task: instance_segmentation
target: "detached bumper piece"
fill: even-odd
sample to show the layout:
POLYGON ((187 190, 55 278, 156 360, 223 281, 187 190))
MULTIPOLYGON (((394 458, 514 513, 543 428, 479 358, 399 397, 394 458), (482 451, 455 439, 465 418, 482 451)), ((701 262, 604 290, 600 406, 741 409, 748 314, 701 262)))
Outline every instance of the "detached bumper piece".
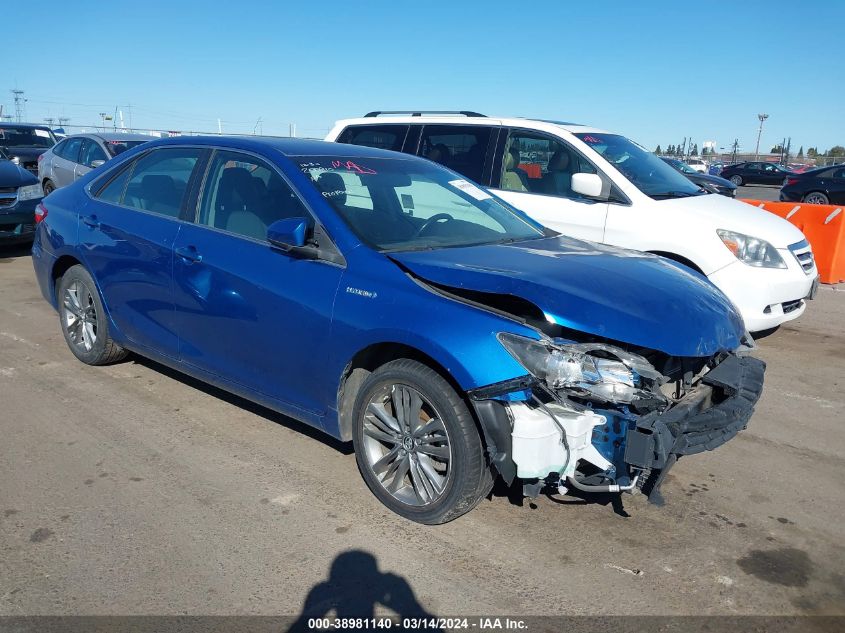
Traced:
POLYGON ((662 506, 663 501, 659 489, 668 471, 679 457, 711 450, 725 443, 746 427, 755 405, 762 393, 765 362, 752 357, 730 356, 703 377, 700 384, 679 403, 664 414, 650 413, 637 420, 636 426, 628 431, 624 459, 628 464, 643 469, 648 475, 643 481, 642 489, 652 502, 662 506))

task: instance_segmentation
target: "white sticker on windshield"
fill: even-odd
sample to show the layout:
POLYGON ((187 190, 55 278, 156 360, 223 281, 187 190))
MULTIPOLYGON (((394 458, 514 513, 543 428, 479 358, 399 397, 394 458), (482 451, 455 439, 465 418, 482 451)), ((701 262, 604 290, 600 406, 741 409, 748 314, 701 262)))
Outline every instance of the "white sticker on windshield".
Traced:
POLYGON ((41 129, 36 128, 33 130, 36 136, 47 138, 50 138, 49 132, 41 129))
POLYGON ((481 200, 490 199, 492 196, 475 185, 463 179, 459 179, 457 180, 449 181, 449 184, 459 189, 477 200, 481 200))

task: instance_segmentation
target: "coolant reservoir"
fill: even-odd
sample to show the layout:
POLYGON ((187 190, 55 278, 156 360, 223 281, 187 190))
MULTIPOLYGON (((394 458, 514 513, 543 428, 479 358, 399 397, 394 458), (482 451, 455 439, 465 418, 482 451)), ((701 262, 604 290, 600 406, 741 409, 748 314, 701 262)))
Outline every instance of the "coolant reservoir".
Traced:
POLYGON ((596 454, 600 459, 597 465, 601 468, 611 464, 600 456, 591 444, 592 431, 595 426, 605 424, 605 418, 591 411, 581 412, 570 410, 555 404, 550 404, 546 407, 552 412, 566 432, 570 456, 567 464, 567 452, 562 441, 559 428, 544 409, 530 406, 524 403, 510 403, 510 409, 514 419, 514 425, 512 433, 512 458, 517 467, 517 476, 521 478, 544 478, 550 473, 560 473, 562 478, 573 474, 578 459, 585 458, 594 463, 596 454), (565 465, 567 472, 562 472, 565 465))

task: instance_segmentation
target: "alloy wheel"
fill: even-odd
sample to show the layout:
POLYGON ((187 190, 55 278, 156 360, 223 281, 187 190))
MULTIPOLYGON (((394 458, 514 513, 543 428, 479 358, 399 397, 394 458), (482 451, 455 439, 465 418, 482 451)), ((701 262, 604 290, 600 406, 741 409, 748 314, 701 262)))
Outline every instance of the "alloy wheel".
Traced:
POLYGON ((62 303, 63 321, 70 340, 74 346, 87 352, 91 351, 97 339, 97 313, 92 293, 85 283, 78 281, 73 281, 65 290, 62 303))
POLYGON ((448 433, 440 415, 430 401, 420 392, 406 384, 390 384, 378 389, 368 402, 363 423, 363 442, 365 462, 381 485, 398 501, 413 506, 427 506, 437 501, 445 493, 451 472, 452 453, 448 433))
POLYGON ((816 193, 811 193, 805 196, 804 202, 811 204, 820 204, 825 205, 829 203, 827 198, 824 194, 815 192, 816 193))

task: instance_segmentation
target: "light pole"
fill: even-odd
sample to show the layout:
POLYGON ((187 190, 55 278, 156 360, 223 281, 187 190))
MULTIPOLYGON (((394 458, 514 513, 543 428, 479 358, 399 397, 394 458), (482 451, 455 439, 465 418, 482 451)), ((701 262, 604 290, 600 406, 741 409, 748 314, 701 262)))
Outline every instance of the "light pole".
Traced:
POLYGON ((765 120, 769 118, 769 114, 762 113, 757 115, 760 122, 758 133, 757 143, 755 153, 755 160, 759 160, 759 147, 762 131, 763 124, 765 120))

